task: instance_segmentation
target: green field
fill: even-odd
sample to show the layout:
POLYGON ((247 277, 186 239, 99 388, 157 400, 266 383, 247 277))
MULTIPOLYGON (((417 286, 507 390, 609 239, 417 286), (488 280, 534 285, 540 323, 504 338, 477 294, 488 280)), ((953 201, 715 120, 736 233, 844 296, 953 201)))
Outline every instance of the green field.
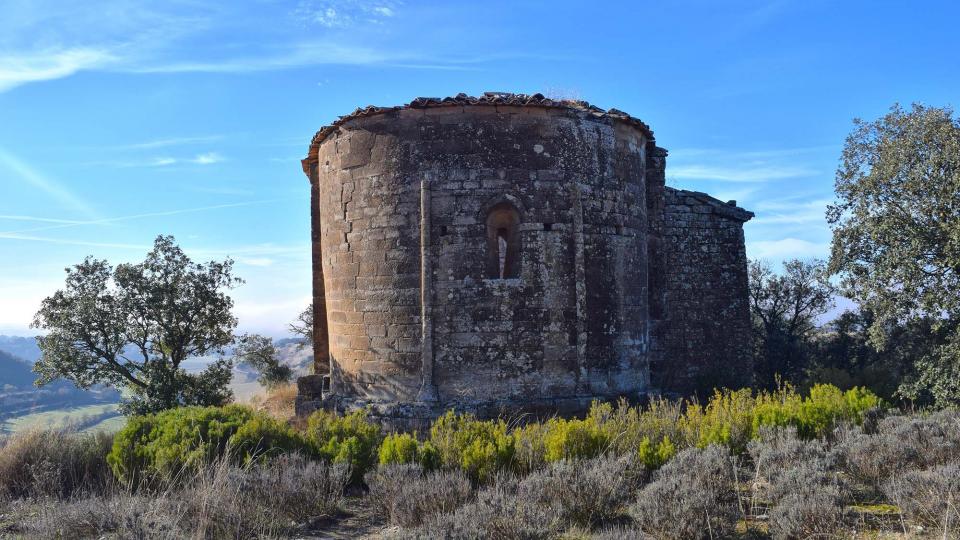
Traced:
POLYGON ((83 431, 91 431, 100 429, 114 431, 120 428, 123 424, 123 417, 118 414, 116 404, 96 404, 34 413, 16 417, 9 419, 0 426, 0 432, 13 433, 34 428, 46 428, 59 429, 71 427, 75 427, 83 431))
MULTIPOLYGON (((58 429, 73 427, 85 432, 100 430, 112 432, 119 430, 125 424, 125 418, 117 412, 117 404, 96 404, 43 411, 10 418, 0 424, 0 433, 13 433, 34 428, 45 428, 58 429)), ((234 381, 230 386, 234 393, 235 401, 241 403, 249 403, 251 398, 264 392, 263 386, 256 382, 238 382, 234 381)))

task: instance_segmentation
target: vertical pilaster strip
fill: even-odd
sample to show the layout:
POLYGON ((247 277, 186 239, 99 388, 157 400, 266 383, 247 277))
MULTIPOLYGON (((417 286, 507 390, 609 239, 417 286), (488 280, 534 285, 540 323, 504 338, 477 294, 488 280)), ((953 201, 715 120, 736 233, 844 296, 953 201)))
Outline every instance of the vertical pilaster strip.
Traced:
POLYGON ((311 234, 313 281, 313 323, 314 373, 318 375, 327 375, 330 371, 329 339, 325 300, 324 276, 322 262, 321 198, 320 193, 318 163, 317 159, 305 160, 304 167, 307 171, 311 186, 311 234))
POLYGON ((431 226, 431 201, 430 184, 428 178, 424 177, 421 181, 420 255, 421 261, 421 321, 422 327, 421 344, 422 366, 422 383, 417 397, 418 401, 427 402, 437 401, 438 395, 434 380, 432 300, 433 296, 431 244, 430 234, 431 226))
POLYGON ((576 301, 577 362, 581 384, 587 380, 587 374, 585 364, 585 357, 587 340, 586 323, 586 286, 583 223, 583 213, 582 198, 579 183, 573 183, 571 190, 573 217, 574 266, 576 301))

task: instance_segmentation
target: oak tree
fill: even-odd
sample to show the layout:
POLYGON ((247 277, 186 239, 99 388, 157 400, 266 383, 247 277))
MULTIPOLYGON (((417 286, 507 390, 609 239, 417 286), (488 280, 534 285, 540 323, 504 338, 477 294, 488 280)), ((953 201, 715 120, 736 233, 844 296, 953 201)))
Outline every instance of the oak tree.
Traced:
POLYGON ((836 179, 836 202, 828 208, 827 218, 833 233, 830 270, 840 275, 843 294, 855 300, 875 316, 870 327, 871 342, 880 350, 899 345, 890 341, 891 329, 923 318, 936 321, 932 330, 946 339, 916 361, 916 377, 900 388, 904 395, 917 398, 926 393, 941 404, 960 403, 960 123, 951 109, 914 104, 909 112, 896 105, 885 116, 871 123, 856 119, 854 131, 847 137, 836 179))
POLYGON ((91 257, 68 269, 64 288, 44 300, 34 319, 34 327, 47 331, 38 340, 43 356, 34 366, 39 386, 64 377, 83 389, 101 383, 117 387, 125 393, 123 408, 126 413, 144 413, 185 405, 218 405, 229 401, 233 395, 227 386, 231 377, 231 363, 223 357, 225 348, 232 342, 237 321, 232 314, 233 302, 225 291, 243 282, 232 276, 232 260, 195 264, 175 243, 172 236, 158 236, 143 263, 112 265, 91 257), (191 358, 219 356, 201 371, 193 373, 184 370, 184 362, 191 358))

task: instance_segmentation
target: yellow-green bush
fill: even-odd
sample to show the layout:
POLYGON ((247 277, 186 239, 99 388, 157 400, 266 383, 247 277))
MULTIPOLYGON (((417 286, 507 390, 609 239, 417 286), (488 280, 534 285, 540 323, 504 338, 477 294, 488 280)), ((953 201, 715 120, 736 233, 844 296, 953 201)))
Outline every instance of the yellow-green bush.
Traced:
POLYGON ((571 419, 553 418, 547 422, 547 430, 545 440, 545 461, 553 462, 565 459, 584 459, 596 457, 607 449, 608 437, 603 428, 602 419, 597 415, 589 415, 584 419, 571 419))
POLYGON ((123 481, 167 479, 196 469, 230 453, 231 458, 241 460, 266 452, 275 445, 282 451, 311 452, 310 444, 284 424, 272 420, 241 405, 229 405, 224 407, 183 407, 131 418, 115 436, 112 448, 107 460, 115 475, 123 481))
POLYGON ((522 474, 527 474, 543 467, 546 463, 545 459, 546 451, 545 441, 547 432, 547 428, 544 423, 532 422, 516 428, 512 431, 515 450, 514 463, 516 471, 522 474))
POLYGON ((449 467, 460 467, 473 481, 484 481, 496 471, 507 468, 512 462, 515 452, 515 439, 508 431, 506 424, 501 420, 480 421, 470 414, 459 415, 451 410, 436 420, 431 427, 430 441, 438 452, 442 464, 449 467))
POLYGON ((377 460, 380 440, 380 426, 368 420, 366 410, 356 410, 344 416, 322 410, 313 413, 307 420, 307 436, 320 456, 335 463, 342 463, 350 465, 353 482, 359 481, 377 460))
POLYGON ((439 454, 435 447, 428 441, 420 443, 415 434, 403 433, 395 433, 385 437, 380 446, 378 457, 378 461, 380 465, 417 463, 425 470, 433 470, 439 468, 440 463, 439 454))
POLYGON ((680 425, 686 434, 688 443, 702 449, 713 444, 727 446, 737 453, 743 452, 753 433, 753 414, 755 403, 751 389, 742 389, 737 391, 725 390, 715 392, 705 407, 695 403, 689 403, 680 425))
POLYGON ((803 398, 789 387, 772 394, 765 394, 758 397, 754 413, 754 434, 763 426, 795 427, 799 435, 804 438, 822 437, 830 432, 841 422, 862 423, 864 412, 882 405, 881 400, 869 390, 858 387, 842 392, 836 386, 819 384, 812 387, 808 398, 803 398))
POLYGON ((644 437, 639 444, 638 456, 641 462, 649 469, 658 469, 676 454, 676 448, 670 438, 665 436, 655 445, 649 437, 644 437))

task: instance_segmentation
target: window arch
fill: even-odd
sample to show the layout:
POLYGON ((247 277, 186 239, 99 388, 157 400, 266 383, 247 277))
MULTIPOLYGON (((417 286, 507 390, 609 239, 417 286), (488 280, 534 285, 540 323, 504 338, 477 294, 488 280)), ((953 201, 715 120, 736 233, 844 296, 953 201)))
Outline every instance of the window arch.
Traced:
POLYGON ((488 212, 486 220, 487 252, 487 277, 491 279, 508 279, 520 277, 521 249, 521 243, 519 231, 520 214, 516 207, 508 201, 502 201, 491 207, 488 212))

